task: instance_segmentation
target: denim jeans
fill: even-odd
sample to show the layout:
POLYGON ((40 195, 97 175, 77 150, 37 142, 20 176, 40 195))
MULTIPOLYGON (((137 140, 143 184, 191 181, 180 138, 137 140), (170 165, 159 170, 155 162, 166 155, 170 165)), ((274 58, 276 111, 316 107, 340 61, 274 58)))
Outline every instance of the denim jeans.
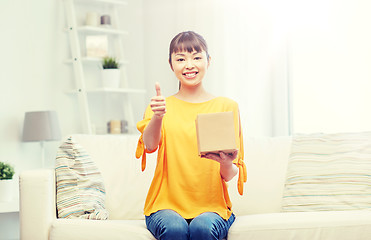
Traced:
POLYGON ((235 219, 235 215, 233 213, 228 220, 225 220, 217 214, 212 212, 206 212, 201 214, 195 218, 190 220, 185 219, 176 212, 172 210, 160 210, 146 217, 146 224, 148 229, 157 240, 186 240, 190 239, 194 240, 198 239, 203 240, 219 240, 227 238, 228 232, 235 219))

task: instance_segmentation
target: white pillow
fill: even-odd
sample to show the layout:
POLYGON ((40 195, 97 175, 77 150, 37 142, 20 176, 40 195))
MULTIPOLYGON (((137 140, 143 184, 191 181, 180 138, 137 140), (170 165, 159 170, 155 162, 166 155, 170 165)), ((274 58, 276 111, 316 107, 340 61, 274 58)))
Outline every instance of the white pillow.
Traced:
POLYGON ((288 165, 287 177, 284 192, 282 210, 286 212, 301 211, 344 210, 371 209, 371 132, 357 133, 321 134, 298 135, 293 137, 292 150, 288 165))
POLYGON ((60 147, 57 153, 56 162, 56 170, 57 203, 58 217, 62 218, 102 219, 100 220, 108 219, 108 212, 105 208, 105 190, 101 174, 89 155, 79 144, 75 142, 73 138, 69 137, 60 147))

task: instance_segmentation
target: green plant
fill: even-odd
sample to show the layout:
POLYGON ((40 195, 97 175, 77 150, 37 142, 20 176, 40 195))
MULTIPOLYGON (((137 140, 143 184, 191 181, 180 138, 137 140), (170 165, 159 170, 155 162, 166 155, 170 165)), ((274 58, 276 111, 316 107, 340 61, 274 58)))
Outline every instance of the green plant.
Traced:
POLYGON ((9 164, 1 162, 0 163, 0 180, 3 180, 12 179, 15 172, 13 167, 9 164))
POLYGON ((120 65, 118 61, 117 62, 116 58, 110 57, 105 57, 103 60, 102 65, 103 69, 118 69, 120 65))

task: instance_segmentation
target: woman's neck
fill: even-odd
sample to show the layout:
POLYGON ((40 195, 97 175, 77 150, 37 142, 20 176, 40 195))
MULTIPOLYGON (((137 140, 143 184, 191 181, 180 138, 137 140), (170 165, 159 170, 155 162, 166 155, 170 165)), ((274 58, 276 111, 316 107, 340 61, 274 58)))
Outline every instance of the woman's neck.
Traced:
POLYGON ((209 93, 201 86, 189 88, 187 87, 181 86, 180 89, 174 96, 181 100, 188 102, 194 103, 198 103, 208 101, 216 97, 209 93))

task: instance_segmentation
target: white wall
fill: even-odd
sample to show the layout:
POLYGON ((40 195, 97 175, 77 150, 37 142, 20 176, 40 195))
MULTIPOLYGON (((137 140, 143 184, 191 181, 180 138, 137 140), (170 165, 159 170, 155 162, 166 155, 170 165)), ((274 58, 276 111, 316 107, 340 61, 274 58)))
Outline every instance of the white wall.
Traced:
POLYGON ((300 9, 301 17, 298 13, 297 24, 293 29, 290 39, 289 60, 290 76, 293 86, 293 130, 297 133, 325 132, 371 131, 371 29, 369 25, 371 21, 371 2, 363 0, 344 0, 338 2, 327 0, 312 1, 300 9))
MULTIPOLYGON (((0 2, 0 27, 2 31, 0 43, 2 47, 2 56, 0 60, 1 69, 0 74, 1 83, 0 106, 0 161, 6 161, 14 164, 18 173, 23 169, 40 167, 40 149, 38 144, 32 143, 27 144, 20 141, 22 132, 24 113, 30 111, 57 109, 57 103, 53 95, 56 83, 55 79, 56 61, 54 50, 57 46, 56 26, 58 13, 56 1, 36 1, 6 0, 0 2)), ((0 214, 0 232, 5 232, 4 238, 14 238, 18 236, 18 213, 0 214)), ((55 144, 46 144, 47 147, 53 148, 55 144)), ((53 151, 48 151, 47 156, 51 155, 53 151)))
POLYGON ((157 0, 155 1, 145 0, 143 5, 144 11, 144 46, 145 76, 147 95, 147 103, 149 103, 149 99, 155 94, 155 82, 159 82, 161 87, 162 93, 164 96, 168 96, 174 93, 177 88, 177 81, 170 68, 168 62, 168 49, 171 38, 176 34, 175 20, 176 16, 175 5, 176 1, 157 0))
MULTIPOLYGON (((25 143, 21 141, 24 117, 24 113, 28 111, 57 110, 63 137, 72 133, 82 132, 77 106, 76 97, 64 93, 73 86, 73 77, 70 66, 63 61, 70 56, 67 35, 64 31, 65 23, 63 0, 37 0, 33 1, 17 0, 1 0, 0 5, 0 23, 1 35, 0 42, 1 50, 0 64, 1 68, 0 75, 1 88, 0 99, 0 161, 7 161, 14 165, 17 173, 27 169, 41 168, 40 153, 40 143, 25 143)), ((126 40, 128 45, 127 49, 127 57, 130 62, 128 74, 129 79, 132 79, 131 86, 135 88, 144 88, 143 33, 143 11, 141 0, 128 0, 130 10, 125 10, 122 15, 122 25, 127 28, 130 33, 126 40)), ((0 239, 15 239, 19 237, 18 223, 19 225, 18 213, 0 213, 0 239)), ((45 142, 46 159, 52 160, 46 163, 47 167, 54 167, 55 152, 60 142, 45 142)), ((144 96, 139 96, 132 99, 136 107, 134 114, 137 122, 141 117, 144 106, 144 96)))

